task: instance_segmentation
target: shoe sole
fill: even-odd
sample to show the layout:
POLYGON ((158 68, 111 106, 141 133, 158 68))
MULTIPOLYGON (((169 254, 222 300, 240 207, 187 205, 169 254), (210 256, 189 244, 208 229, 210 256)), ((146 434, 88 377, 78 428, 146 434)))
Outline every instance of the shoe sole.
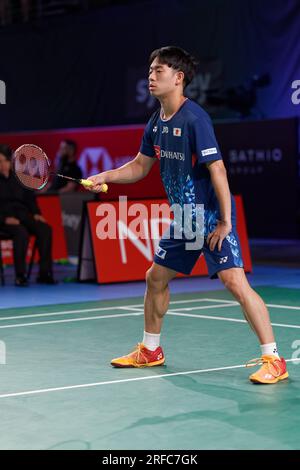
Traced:
POLYGON ((250 378, 250 380, 252 383, 265 384, 274 384, 278 382, 279 381, 287 379, 289 376, 288 372, 285 372, 287 373, 281 375, 273 380, 265 381, 250 378))
POLYGON ((143 364, 130 364, 126 365, 118 363, 115 363, 111 362, 111 364, 113 367, 120 368, 137 368, 152 367, 164 365, 165 359, 149 363, 143 364))

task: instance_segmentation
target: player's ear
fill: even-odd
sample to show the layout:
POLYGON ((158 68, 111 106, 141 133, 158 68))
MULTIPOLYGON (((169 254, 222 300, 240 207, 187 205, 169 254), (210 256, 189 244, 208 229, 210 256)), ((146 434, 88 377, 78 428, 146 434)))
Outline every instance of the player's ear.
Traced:
POLYGON ((183 84, 184 78, 184 73, 182 71, 178 71, 177 73, 176 71, 176 79, 175 84, 178 85, 183 84))

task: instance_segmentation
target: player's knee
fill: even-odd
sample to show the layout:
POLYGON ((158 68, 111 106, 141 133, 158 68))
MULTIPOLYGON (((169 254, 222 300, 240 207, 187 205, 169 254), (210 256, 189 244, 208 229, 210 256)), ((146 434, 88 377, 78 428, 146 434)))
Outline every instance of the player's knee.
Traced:
POLYGON ((239 280, 234 278, 231 278, 224 281, 224 283, 225 287, 229 290, 239 303, 242 304, 245 302, 246 298, 246 293, 244 289, 239 280))
POLYGON ((158 273, 151 267, 146 273, 146 279, 147 289, 153 291, 158 292, 163 290, 167 287, 167 283, 159 273, 158 273))

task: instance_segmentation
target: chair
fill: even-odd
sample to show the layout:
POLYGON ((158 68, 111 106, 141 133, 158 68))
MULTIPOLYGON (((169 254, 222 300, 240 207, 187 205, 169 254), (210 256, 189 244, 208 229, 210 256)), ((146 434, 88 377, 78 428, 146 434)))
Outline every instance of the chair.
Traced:
MULTIPOLYGON (((0 231, 0 281, 2 286, 6 285, 5 284, 4 270, 3 266, 2 253, 1 241, 4 240, 12 240, 11 236, 4 232, 0 231)), ((31 256, 28 268, 27 275, 27 279, 29 280, 30 278, 34 260, 35 255, 37 248, 37 241, 36 237, 35 237, 31 256)))

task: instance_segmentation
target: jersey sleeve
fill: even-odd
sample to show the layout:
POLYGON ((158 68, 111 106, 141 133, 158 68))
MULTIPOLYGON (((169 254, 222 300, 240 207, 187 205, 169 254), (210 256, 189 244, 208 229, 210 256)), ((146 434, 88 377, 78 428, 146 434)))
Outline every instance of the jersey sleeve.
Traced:
POLYGON ((206 163, 211 161, 218 160, 222 159, 222 157, 215 135, 212 123, 210 118, 208 115, 197 119, 193 121, 192 126, 191 132, 192 138, 192 151, 196 156, 199 163, 206 163))
POLYGON ((152 128, 153 126, 152 119, 150 119, 145 128, 140 148, 140 152, 144 155, 150 157, 155 157, 155 151, 152 138, 152 128))

